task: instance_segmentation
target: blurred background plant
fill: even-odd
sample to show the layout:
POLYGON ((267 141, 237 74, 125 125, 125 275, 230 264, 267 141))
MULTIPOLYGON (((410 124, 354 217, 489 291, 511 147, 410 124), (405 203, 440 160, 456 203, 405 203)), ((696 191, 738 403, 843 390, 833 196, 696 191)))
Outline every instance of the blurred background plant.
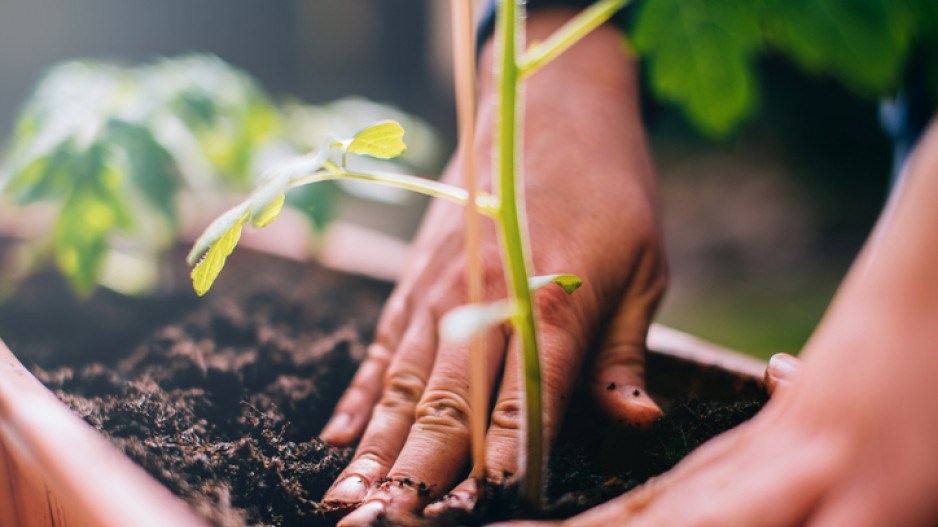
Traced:
MULTIPOLYGON (((426 124, 395 109, 355 97, 316 107, 295 101, 277 107, 252 77, 214 56, 205 54, 160 60, 144 66, 128 67, 97 61, 70 61, 50 68, 20 113, 0 177, 1 188, 24 207, 39 202, 52 203, 53 224, 46 234, 24 241, 8 274, 9 286, 39 267, 50 254, 77 294, 87 297, 98 284, 130 295, 151 292, 157 287, 164 254, 184 231, 182 208, 205 206, 248 191, 265 168, 326 143, 330 134, 352 133, 377 119, 395 117, 409 125, 416 148, 400 160, 373 162, 398 164, 412 171, 425 171, 436 164, 439 154, 435 137, 426 124)), ((291 197, 290 205, 305 213, 316 227, 325 225, 331 214, 336 190, 329 183, 303 189, 291 197)), ((376 200, 402 201, 396 193, 344 184, 348 191, 376 200)))
MULTIPOLYGON (((798 350, 813 328, 880 209, 890 184, 894 144, 880 126, 881 99, 904 100, 911 78, 934 99, 938 76, 938 4, 930 0, 635 0, 628 28, 632 47, 643 57, 644 106, 660 184, 673 280, 658 319, 728 346, 761 355, 798 350)), ((14 112, 46 67, 78 57, 106 56, 131 65, 204 48, 256 79, 216 84, 207 79, 211 66, 155 88, 148 108, 189 81, 227 91, 204 98, 204 91, 161 107, 187 131, 187 143, 199 153, 186 156, 161 141, 152 125, 128 119, 130 102, 87 101, 88 110, 105 106, 118 123, 94 129, 103 135, 127 132, 104 159, 125 172, 100 179, 133 186, 134 191, 119 195, 126 209, 152 217, 145 226, 120 227, 120 208, 111 209, 114 236, 106 237, 110 249, 155 241, 138 232, 173 233, 171 217, 153 196, 144 198, 128 165, 126 143, 143 142, 154 157, 147 165, 170 166, 152 180, 165 181, 175 196, 200 196, 196 202, 174 199, 178 219, 218 201, 220 211, 265 164, 317 144, 325 134, 347 135, 374 119, 393 118, 405 125, 410 158, 400 170, 421 175, 437 174, 454 141, 447 4, 436 0, 413 0, 403 4, 378 0, 344 0, 340 2, 213 0, 130 3, 119 0, 34 0, 0 3, 0 62, 5 72, 0 88, 0 132, 13 129, 14 112), (225 108, 223 102, 240 92, 243 109, 225 108), (373 105, 365 98, 389 101, 404 112, 373 105), (298 98, 279 105, 266 92, 298 98), (406 112, 431 125, 407 123, 406 112), (351 92, 364 97, 328 103, 351 92), (227 127, 250 121, 252 130, 227 127)), ((369 189, 314 186, 294 207, 308 215, 332 216, 334 226, 350 223, 404 242, 414 233, 420 214, 419 199, 396 194, 367 195, 369 189)), ((101 78, 85 81, 98 90, 125 94, 127 77, 160 71, 160 61, 130 70, 101 65, 101 78)), ((52 226, 37 228, 28 209, 0 207, 0 230, 29 229, 51 236, 52 226)), ((102 278, 110 268, 130 269, 112 257, 102 257, 102 278)), ((53 196, 62 209, 77 180, 53 196)), ((95 203, 113 193, 106 187, 89 189, 95 203)), ((11 155, 22 148, 20 127, 13 133, 11 155)), ((339 238, 362 246, 361 230, 339 238)), ((103 162, 88 155, 84 172, 103 162)), ((390 250, 378 264, 393 268, 390 250)))

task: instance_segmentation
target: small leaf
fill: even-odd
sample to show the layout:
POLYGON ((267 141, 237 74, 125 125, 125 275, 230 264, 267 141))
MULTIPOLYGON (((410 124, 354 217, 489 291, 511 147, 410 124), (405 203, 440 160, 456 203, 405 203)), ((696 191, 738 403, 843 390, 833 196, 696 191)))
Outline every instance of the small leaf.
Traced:
POLYGON ((406 146, 403 140, 404 131, 400 124, 394 121, 381 121, 357 133, 347 148, 348 152, 357 154, 366 155, 377 158, 386 159, 397 157, 405 151, 406 146))
POLYGON ((251 221, 255 227, 260 228, 267 226, 279 216, 285 201, 285 194, 282 193, 267 205, 267 207, 262 210, 257 214, 252 216, 251 221))
POLYGON ((194 265, 199 258, 209 250, 210 246, 227 233, 236 224, 242 224, 247 219, 249 202, 245 201, 230 209, 214 220, 205 230, 202 235, 198 238, 187 256, 187 264, 194 265))
POLYGON ((582 279, 576 275, 570 274, 553 274, 551 275, 534 276, 529 278, 529 288, 533 291, 552 283, 559 285, 566 293, 571 294, 582 285, 582 279))
POLYGON ((240 239, 244 221, 243 216, 217 240, 211 246, 203 259, 196 265, 191 274, 194 289, 199 296, 206 294, 218 276, 225 264, 227 258, 234 249, 240 239))
POLYGON ((458 307, 448 312, 440 321, 440 337, 445 341, 457 344, 467 344, 474 338, 482 334, 496 325, 506 321, 516 314, 513 304, 508 301, 500 301, 495 303, 485 304, 471 304, 458 307))

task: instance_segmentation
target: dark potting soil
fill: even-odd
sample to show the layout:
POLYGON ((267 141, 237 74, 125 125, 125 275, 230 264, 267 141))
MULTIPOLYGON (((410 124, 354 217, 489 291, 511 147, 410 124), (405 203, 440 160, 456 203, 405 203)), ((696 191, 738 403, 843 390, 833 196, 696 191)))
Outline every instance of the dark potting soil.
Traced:
MULTIPOLYGON (((146 337, 119 353, 98 353, 99 362, 88 362, 91 351, 79 353, 80 362, 42 357, 36 375, 80 415, 214 525, 333 525, 341 515, 328 511, 317 501, 351 457, 352 450, 328 447, 316 438, 369 343, 379 309, 390 288, 386 285, 295 264, 254 264, 244 268, 264 270, 254 274, 241 272, 216 286, 221 294, 199 305, 187 297, 171 304, 181 308, 175 322, 148 319, 144 308, 136 315, 141 325, 156 325, 146 337)), ((442 519, 444 523, 473 525, 517 516, 566 517, 612 497, 668 469, 702 442, 752 417, 765 400, 759 393, 752 392, 738 401, 678 398, 671 401, 665 417, 647 432, 613 425, 597 414, 584 396, 575 396, 550 463, 548 490, 552 506, 536 515, 519 505, 511 488, 489 487, 486 504, 475 517, 456 515, 442 519)))

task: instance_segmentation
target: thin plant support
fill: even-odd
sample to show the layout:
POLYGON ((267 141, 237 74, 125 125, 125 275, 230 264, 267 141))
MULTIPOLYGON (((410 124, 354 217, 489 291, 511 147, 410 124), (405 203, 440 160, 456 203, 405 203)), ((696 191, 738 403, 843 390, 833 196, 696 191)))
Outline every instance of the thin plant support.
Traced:
MULTIPOLYGON (((461 171, 467 192, 467 200, 465 208, 466 274, 467 299, 470 304, 479 304, 484 301, 481 262, 481 236, 480 217, 476 202, 478 187, 474 147, 476 115, 476 98, 475 51, 476 45, 473 0, 453 0, 451 8, 453 30, 454 84, 456 95, 459 138, 459 157, 461 171)), ((470 430, 472 462, 471 477, 481 481, 485 478, 485 435, 487 422, 488 390, 486 375, 486 354, 481 336, 475 336, 469 342, 470 400, 470 430)))

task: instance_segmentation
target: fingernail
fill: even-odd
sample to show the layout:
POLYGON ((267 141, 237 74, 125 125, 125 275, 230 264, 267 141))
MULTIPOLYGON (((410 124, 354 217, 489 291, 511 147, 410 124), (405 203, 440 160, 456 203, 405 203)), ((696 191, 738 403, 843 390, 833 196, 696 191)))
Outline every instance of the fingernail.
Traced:
POLYGON ((648 394, 645 390, 637 387, 628 385, 622 387, 620 393, 627 407, 628 418, 631 424, 644 427, 649 425, 663 415, 663 413, 660 408, 648 394))
POLYGON ((351 416, 345 413, 341 413, 332 417, 320 433, 320 437, 328 442, 330 439, 334 440, 336 435, 340 435, 351 425, 351 416))
POLYGON ((770 359, 768 365, 769 375, 777 380, 788 381, 792 379, 797 373, 799 369, 798 359, 788 354, 775 354, 770 359))
POLYGON ((381 502, 373 501, 363 505, 343 518, 339 523, 337 527, 360 527, 372 525, 385 511, 385 505, 381 502))
POLYGON ((358 476, 349 476, 336 483, 333 487, 328 490, 323 499, 324 502, 336 502, 344 504, 353 503, 357 503, 363 500, 368 490, 368 486, 364 480, 358 476))

